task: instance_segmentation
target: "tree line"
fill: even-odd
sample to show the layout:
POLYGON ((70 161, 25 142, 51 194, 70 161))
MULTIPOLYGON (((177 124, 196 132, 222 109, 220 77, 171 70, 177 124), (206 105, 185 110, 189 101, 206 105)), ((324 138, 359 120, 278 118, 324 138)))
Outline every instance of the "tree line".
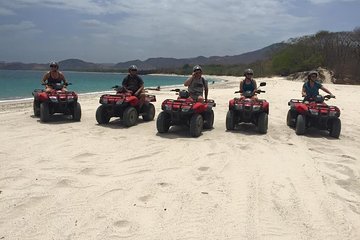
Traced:
MULTIPOLYGON (((203 66, 204 72, 210 75, 225 75, 242 76, 244 68, 252 68, 255 72, 257 76, 266 76, 279 75, 286 76, 297 72, 308 71, 322 67, 326 68, 332 72, 336 83, 360 84, 360 27, 356 27, 353 31, 341 32, 320 31, 316 34, 290 39, 286 42, 286 46, 275 52, 271 53, 267 59, 248 64, 226 65, 207 65, 203 66)), ((186 63, 182 68, 176 69, 160 69, 150 72, 165 73, 172 73, 186 75, 192 74, 192 66, 186 63)))

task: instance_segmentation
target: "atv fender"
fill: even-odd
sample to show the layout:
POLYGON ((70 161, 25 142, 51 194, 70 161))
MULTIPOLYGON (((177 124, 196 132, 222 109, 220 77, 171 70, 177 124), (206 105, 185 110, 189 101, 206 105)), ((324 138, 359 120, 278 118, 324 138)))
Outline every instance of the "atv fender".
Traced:
POLYGON ((299 104, 296 104, 295 108, 298 113, 303 115, 304 114, 308 111, 308 108, 306 104, 302 104, 303 103, 299 104))
POLYGON ((262 103, 262 108, 264 109, 264 113, 265 111, 268 115, 269 113, 269 102, 265 101, 262 103))
POLYGON ((196 102, 193 106, 193 108, 196 113, 200 113, 205 111, 207 108, 206 104, 200 103, 201 102, 196 102))
POLYGON ((230 101, 229 99, 229 110, 232 110, 234 107, 235 103, 235 99, 231 99, 230 101))
POLYGON ((136 107, 138 105, 139 99, 135 96, 128 96, 126 99, 129 103, 131 106, 136 107))

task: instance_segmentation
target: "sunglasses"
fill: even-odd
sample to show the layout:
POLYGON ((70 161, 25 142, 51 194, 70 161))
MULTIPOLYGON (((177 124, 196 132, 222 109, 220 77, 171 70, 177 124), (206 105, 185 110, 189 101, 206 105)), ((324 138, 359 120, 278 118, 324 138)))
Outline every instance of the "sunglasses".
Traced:
POLYGON ((136 69, 133 69, 129 71, 136 72, 138 71, 136 69))
POLYGON ((58 66, 54 65, 50 65, 51 68, 56 68, 58 66))
POLYGON ((254 75, 251 73, 246 73, 246 75, 254 75))

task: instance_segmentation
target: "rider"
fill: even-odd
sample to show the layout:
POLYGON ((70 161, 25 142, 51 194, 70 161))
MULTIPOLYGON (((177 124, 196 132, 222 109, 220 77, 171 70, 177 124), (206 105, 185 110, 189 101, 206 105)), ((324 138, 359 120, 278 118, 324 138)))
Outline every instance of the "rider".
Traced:
POLYGON ((190 97, 196 101, 203 101, 203 92, 205 92, 205 101, 207 101, 208 93, 208 83, 202 76, 202 68, 198 65, 197 65, 193 67, 193 71, 192 76, 187 79, 184 83, 184 86, 187 86, 190 97))
POLYGON ((245 79, 243 79, 240 83, 240 93, 242 96, 245 92, 250 91, 251 91, 254 98, 256 98, 255 93, 257 89, 257 84, 255 80, 253 78, 254 73, 252 69, 248 68, 250 69, 246 69, 244 72, 245 79))
POLYGON ((334 95, 327 89, 318 81, 317 82, 318 72, 316 71, 310 71, 307 78, 308 79, 304 84, 302 88, 302 95, 304 98, 304 100, 308 100, 313 99, 318 95, 319 95, 319 89, 320 89, 334 97, 334 95))
POLYGON ((138 68, 134 65, 131 65, 128 69, 128 75, 124 78, 122 82, 122 86, 126 92, 131 92, 131 94, 139 98, 140 102, 140 107, 142 106, 145 101, 145 96, 144 83, 142 79, 137 73, 138 68))
POLYGON ((65 87, 68 83, 63 73, 58 70, 59 68, 58 62, 52 61, 49 66, 50 66, 50 71, 44 74, 43 78, 41 81, 42 84, 45 84, 46 88, 45 89, 46 92, 51 92, 49 91, 53 90, 53 85, 59 83, 63 82, 64 83, 64 87, 61 89, 66 91, 66 89, 65 87))

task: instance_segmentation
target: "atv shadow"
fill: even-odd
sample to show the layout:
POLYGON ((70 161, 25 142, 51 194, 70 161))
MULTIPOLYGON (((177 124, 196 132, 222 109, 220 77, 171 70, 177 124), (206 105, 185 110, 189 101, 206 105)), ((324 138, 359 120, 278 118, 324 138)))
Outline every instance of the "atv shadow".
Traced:
MULTIPOLYGON (((328 131, 326 130, 322 130, 315 128, 308 128, 303 136, 305 137, 314 138, 326 138, 328 140, 339 140, 340 138, 335 138, 330 136, 328 131)), ((341 137, 341 135, 339 136, 341 137)))
POLYGON ((62 114, 56 115, 57 114, 50 116, 49 120, 45 122, 41 122, 41 120, 37 117, 33 115, 31 115, 32 118, 37 119, 37 122, 44 124, 57 124, 55 125, 62 124, 66 124, 79 122, 81 121, 74 121, 71 116, 61 115, 62 114))
POLYGON ((236 124, 234 130, 226 130, 226 132, 235 133, 239 133, 247 135, 265 135, 263 134, 258 132, 257 126, 253 125, 255 124, 247 123, 236 124))
POLYGON ((126 127, 123 123, 123 120, 119 119, 121 118, 117 118, 113 120, 110 120, 110 122, 106 124, 98 124, 98 123, 95 125, 102 127, 114 129, 126 129, 130 128, 135 127, 138 125, 141 125, 147 123, 147 122, 140 118, 138 120, 136 124, 130 127, 126 127))
POLYGON ((207 132, 212 130, 215 128, 207 129, 203 129, 202 132, 199 137, 193 137, 191 136, 189 131, 189 127, 185 125, 173 125, 175 126, 171 126, 167 133, 156 133, 157 136, 168 139, 176 139, 180 138, 195 139, 201 137, 203 134, 203 132, 207 132))

